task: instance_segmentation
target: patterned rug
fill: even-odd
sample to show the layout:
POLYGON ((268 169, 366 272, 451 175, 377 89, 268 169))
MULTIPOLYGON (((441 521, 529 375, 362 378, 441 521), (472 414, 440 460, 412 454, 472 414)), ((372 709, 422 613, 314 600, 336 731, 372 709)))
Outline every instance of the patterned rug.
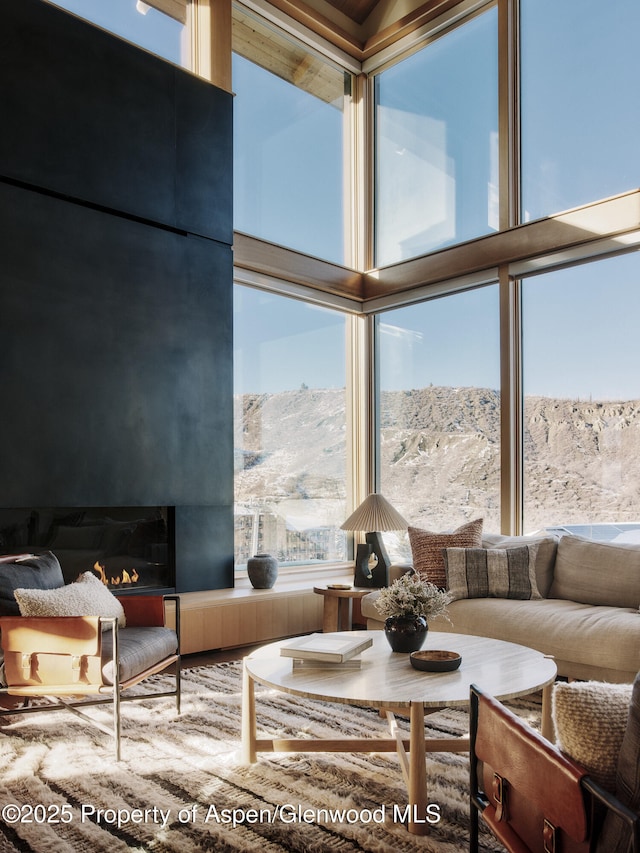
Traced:
MULTIPOLYGON (((241 689, 240 662, 184 670, 182 714, 177 716, 171 698, 123 705, 123 761, 114 762, 111 739, 67 712, 18 716, 0 732, 0 851, 111 853, 127 850, 185 853, 241 851, 321 853, 325 851, 387 853, 410 851, 454 853, 468 849, 468 759, 466 755, 435 753, 428 757, 429 800, 436 818, 427 837, 410 836, 402 822, 407 796, 396 754, 260 754, 257 764, 242 767, 239 760, 241 689)), ((377 711, 318 702, 281 694, 256 686, 259 736, 306 737, 323 736, 387 736, 387 728, 377 711)), ((443 711, 426 718, 430 735, 444 737, 464 733, 468 723, 464 711, 443 711)), ((517 710, 531 721, 539 717, 540 705, 534 701, 518 703, 517 710)), ((502 849, 488 836, 481 837, 485 853, 502 849)))

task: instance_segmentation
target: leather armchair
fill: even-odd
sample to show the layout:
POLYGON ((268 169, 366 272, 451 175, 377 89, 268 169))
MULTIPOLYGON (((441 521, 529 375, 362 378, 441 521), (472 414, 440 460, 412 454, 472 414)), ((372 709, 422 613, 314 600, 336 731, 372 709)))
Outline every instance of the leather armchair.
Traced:
MULTIPOLYGON (((470 851, 478 852, 479 816, 498 840, 512 853, 547 852, 584 853, 596 849, 598 835, 607 811, 615 812, 628 827, 629 851, 638 852, 638 817, 588 776, 585 770, 491 696, 484 694, 474 684, 470 698, 470 851)), ((615 853, 628 853, 621 849, 615 853)))
POLYGON ((5 616, 0 619, 1 642, 4 653, 5 686, 0 689, 0 696, 20 697, 24 701, 18 707, 0 708, 0 718, 10 715, 67 709, 114 737, 116 760, 121 756, 121 701, 175 696, 176 708, 180 713, 180 609, 178 596, 120 596, 126 618, 126 628, 119 627, 116 617, 80 616, 5 616), (172 689, 157 690, 138 695, 122 694, 147 678, 166 670, 173 672, 172 689), (112 725, 108 726, 84 709, 105 704, 112 706, 112 725), (167 627, 170 612, 175 627, 167 627), (47 700, 31 704, 33 698, 47 700))

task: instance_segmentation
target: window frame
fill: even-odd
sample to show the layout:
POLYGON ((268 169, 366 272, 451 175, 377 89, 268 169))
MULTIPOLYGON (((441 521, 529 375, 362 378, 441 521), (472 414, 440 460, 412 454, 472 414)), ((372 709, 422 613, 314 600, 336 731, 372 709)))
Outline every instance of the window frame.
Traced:
POLYGON ((607 199, 595 199, 579 208, 542 219, 520 224, 519 159, 518 0, 498 0, 499 203, 500 232, 396 264, 376 269, 372 263, 373 222, 372 207, 373 181, 373 74, 464 18, 492 4, 482 0, 466 0, 449 11, 424 20, 418 16, 411 31, 370 56, 362 55, 353 114, 353 167, 354 205, 353 224, 356 234, 353 267, 331 265, 281 247, 268 246, 246 235, 236 233, 235 269, 237 278, 251 280, 299 298, 328 301, 354 316, 359 355, 348 374, 352 376, 354 442, 352 507, 356 506, 377 484, 377 409, 375 403, 376 347, 373 330, 376 313, 497 280, 500 290, 501 401, 501 533, 522 534, 522 416, 520 280, 526 275, 640 248, 640 190, 632 190, 607 199))

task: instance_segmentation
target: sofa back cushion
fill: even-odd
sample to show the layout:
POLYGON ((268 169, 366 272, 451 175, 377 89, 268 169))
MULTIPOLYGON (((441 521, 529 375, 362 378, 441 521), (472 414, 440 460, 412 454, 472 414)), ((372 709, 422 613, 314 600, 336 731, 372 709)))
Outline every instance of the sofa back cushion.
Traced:
POLYGON ((586 604, 638 608, 640 604, 640 547, 636 545, 613 544, 597 542, 576 536, 564 535, 558 545, 554 577, 549 597, 574 601, 586 604))
POLYGON ((61 568, 57 558, 53 553, 48 551, 41 554, 14 558, 10 561, 3 560, 0 564, 0 616, 16 616, 20 615, 19 607, 14 595, 14 589, 19 588, 26 588, 44 590, 56 589, 64 586, 64 580, 61 568))
POLYGON ((499 534, 488 534, 484 533, 482 539, 482 547, 489 549, 509 549, 522 546, 537 545, 535 568, 537 587, 540 595, 544 598, 549 597, 549 591, 553 581, 558 541, 557 537, 551 535, 545 536, 510 536, 499 534))

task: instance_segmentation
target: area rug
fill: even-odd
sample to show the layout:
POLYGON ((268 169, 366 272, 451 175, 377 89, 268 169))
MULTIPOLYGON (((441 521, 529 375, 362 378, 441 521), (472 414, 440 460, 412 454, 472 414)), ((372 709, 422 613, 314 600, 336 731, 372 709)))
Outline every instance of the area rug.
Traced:
MULTIPOLYGON (((178 716, 171 698, 123 705, 122 762, 115 762, 110 738, 67 712, 18 716, 0 734, 0 851, 110 853, 127 850, 185 853, 239 851, 321 853, 325 851, 387 853, 418 850, 447 853, 468 850, 468 756, 435 752, 428 757, 430 817, 435 818, 426 837, 411 836, 402 823, 407 797, 396 754, 260 754, 257 764, 244 767, 240 762, 241 662, 184 670, 182 713, 178 716)), ((288 737, 387 735, 386 726, 377 711, 287 696, 256 686, 259 736, 274 735, 288 737)), ((463 733, 467 727, 466 712, 449 710, 426 717, 429 735, 445 737, 463 733)), ((518 704, 518 711, 531 721, 539 718, 540 706, 535 699, 518 704)), ((486 853, 503 849, 483 834, 481 848, 486 853)))

